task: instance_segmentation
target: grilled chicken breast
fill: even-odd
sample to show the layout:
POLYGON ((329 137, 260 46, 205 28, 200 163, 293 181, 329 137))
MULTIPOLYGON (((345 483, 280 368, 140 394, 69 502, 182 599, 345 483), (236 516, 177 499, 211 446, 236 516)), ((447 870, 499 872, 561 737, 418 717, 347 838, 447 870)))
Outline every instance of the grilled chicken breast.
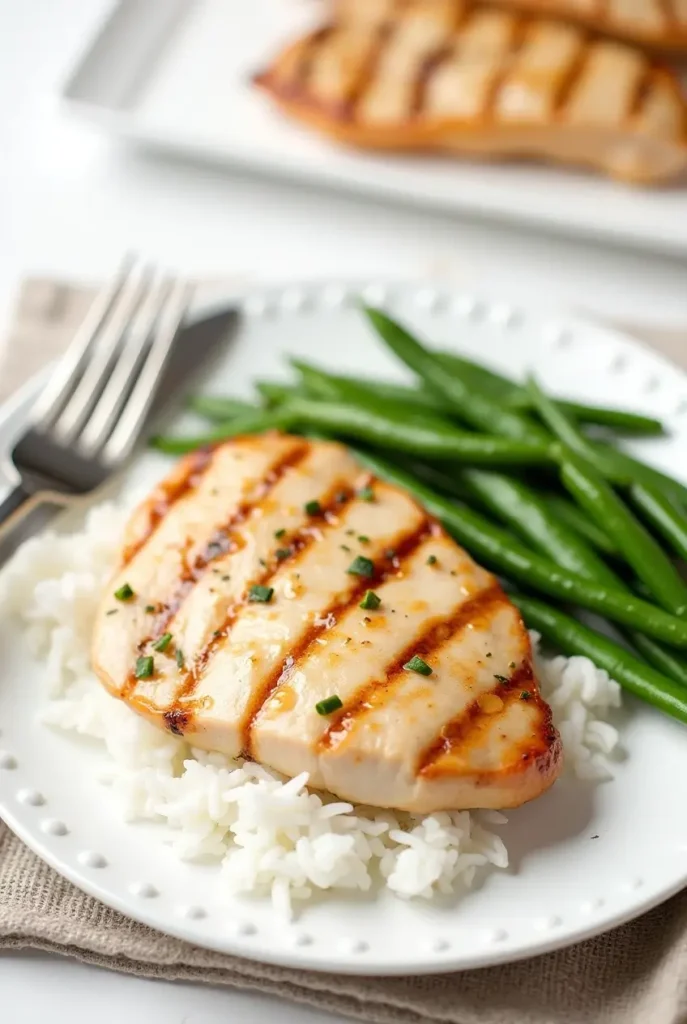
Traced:
MULTIPOLYGON (((382 149, 451 151, 490 157, 530 157, 590 167, 627 181, 654 182, 683 174, 687 168, 687 107, 674 74, 636 48, 595 36, 570 24, 458 0, 349 0, 338 4, 334 21, 290 45, 255 81, 289 115, 338 140, 358 146, 382 149)), ((573 7, 579 0, 559 0, 573 7)))
POLYGON ((313 785, 352 801, 422 812, 471 807, 510 807, 536 797, 552 784, 560 768, 561 744, 533 675, 529 638, 518 614, 492 575, 475 564, 407 494, 364 473, 344 446, 278 434, 242 438, 190 455, 133 515, 126 534, 121 567, 105 593, 95 627, 93 661, 98 674, 109 691, 161 727, 185 736, 197 747, 251 757, 291 777, 306 770, 313 785))

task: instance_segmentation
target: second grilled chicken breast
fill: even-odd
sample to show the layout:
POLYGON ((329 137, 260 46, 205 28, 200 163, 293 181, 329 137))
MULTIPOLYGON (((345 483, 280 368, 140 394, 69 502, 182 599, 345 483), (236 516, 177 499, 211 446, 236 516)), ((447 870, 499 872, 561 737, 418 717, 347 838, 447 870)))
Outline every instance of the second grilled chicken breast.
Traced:
POLYGON ((675 75, 636 48, 595 36, 574 25, 457 0, 341 0, 333 21, 288 47, 256 81, 287 114, 340 141, 367 148, 448 151, 491 157, 529 157, 594 168, 627 181, 653 182, 681 175, 687 170, 687 108, 675 75))
POLYGON ((445 809, 516 806, 544 792, 556 778, 560 767, 560 741, 533 674, 529 638, 518 613, 491 574, 479 567, 407 494, 366 474, 342 445, 274 434, 240 439, 188 456, 132 517, 124 543, 122 565, 104 597, 94 632, 94 667, 109 690, 158 725, 182 735, 199 747, 253 758, 290 776, 309 771, 311 784, 356 802, 423 812, 445 809))

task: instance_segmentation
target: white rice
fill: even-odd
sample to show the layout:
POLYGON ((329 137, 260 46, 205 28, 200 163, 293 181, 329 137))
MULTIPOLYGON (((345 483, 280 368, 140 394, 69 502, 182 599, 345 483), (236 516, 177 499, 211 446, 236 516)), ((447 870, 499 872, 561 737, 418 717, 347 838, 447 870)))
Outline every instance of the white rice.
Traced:
MULTIPOLYGON (((508 854, 502 838, 490 829, 507 821, 497 812, 461 812, 414 815, 356 806, 307 790, 307 773, 290 781, 256 764, 192 749, 185 742, 152 726, 103 690, 89 667, 89 648, 93 614, 102 588, 110 574, 126 512, 110 503, 91 509, 81 532, 69 535, 46 533, 25 543, 0 576, 0 614, 16 616, 36 658, 43 664, 48 702, 41 715, 45 723, 98 739, 109 755, 103 781, 112 787, 127 821, 154 820, 166 827, 165 834, 181 858, 212 858, 218 861, 220 886, 227 893, 270 894, 278 910, 290 915, 293 900, 306 900, 316 890, 368 890, 381 883, 400 897, 429 897, 471 886, 479 870, 508 867, 508 854)), ((588 781, 612 777, 612 757, 618 745, 618 732, 607 718, 620 703, 620 686, 584 657, 545 659, 537 652, 537 670, 545 698, 550 702, 564 745, 567 770, 588 781)))

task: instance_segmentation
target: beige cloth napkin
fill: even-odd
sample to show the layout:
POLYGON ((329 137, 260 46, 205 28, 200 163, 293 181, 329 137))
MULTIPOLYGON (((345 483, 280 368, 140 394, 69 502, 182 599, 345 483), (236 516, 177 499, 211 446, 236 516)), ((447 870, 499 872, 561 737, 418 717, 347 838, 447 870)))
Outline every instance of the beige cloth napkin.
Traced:
MULTIPOLYGON (((687 1024, 687 890, 640 919, 599 938, 550 955, 503 967, 431 977, 359 978, 283 969, 209 952, 161 934, 121 916, 80 892, 37 858, 0 821, 0 948, 41 948, 128 973, 170 980, 179 979, 257 990, 365 1021, 381 1024, 623 1024, 687 1024)), ((89 292, 48 281, 30 281, 22 288, 15 325, 0 366, 0 399, 11 392, 65 345, 88 304, 89 292)), ((659 333, 651 340, 674 358, 687 358, 686 337, 659 333)))

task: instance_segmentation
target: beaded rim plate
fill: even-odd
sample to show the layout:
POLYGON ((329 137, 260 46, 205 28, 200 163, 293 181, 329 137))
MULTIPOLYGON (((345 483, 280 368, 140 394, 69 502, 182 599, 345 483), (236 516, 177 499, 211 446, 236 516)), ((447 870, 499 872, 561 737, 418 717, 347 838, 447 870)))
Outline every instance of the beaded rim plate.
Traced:
MULTIPOLYGON (((474 889, 453 899, 402 901, 385 892, 364 896, 320 896, 288 923, 277 917, 268 899, 222 898, 216 865, 179 862, 154 824, 125 824, 117 815, 110 793, 94 779, 102 756, 93 746, 50 731, 36 720, 41 700, 41 665, 31 661, 8 622, 0 622, 0 815, 37 854, 82 889, 137 921, 198 945, 260 961, 310 969, 362 974, 428 973, 485 966, 547 952, 605 931, 649 909, 687 884, 687 805, 672 799, 669 783, 684 772, 687 738, 680 725, 628 699, 620 725, 626 757, 617 764, 614 781, 594 786, 566 777, 542 798, 510 814, 500 832, 510 852, 511 868, 487 875, 474 889)), ((673 431, 669 440, 634 442, 632 448, 672 473, 687 465, 687 376, 658 355, 618 333, 550 311, 530 310, 461 293, 441 284, 329 283, 253 289, 240 299, 246 320, 208 386, 210 391, 249 395, 253 378, 285 376, 287 354, 310 358, 344 372, 404 377, 372 337, 356 307, 358 298, 389 308, 437 344, 457 347, 516 376, 533 367, 547 387, 590 401, 621 404, 664 417, 673 431)), ((0 411, 0 450, 6 451, 25 420, 27 407, 41 381, 34 381, 0 411)), ((161 456, 144 451, 126 475, 124 490, 151 483, 168 465, 161 456)))

